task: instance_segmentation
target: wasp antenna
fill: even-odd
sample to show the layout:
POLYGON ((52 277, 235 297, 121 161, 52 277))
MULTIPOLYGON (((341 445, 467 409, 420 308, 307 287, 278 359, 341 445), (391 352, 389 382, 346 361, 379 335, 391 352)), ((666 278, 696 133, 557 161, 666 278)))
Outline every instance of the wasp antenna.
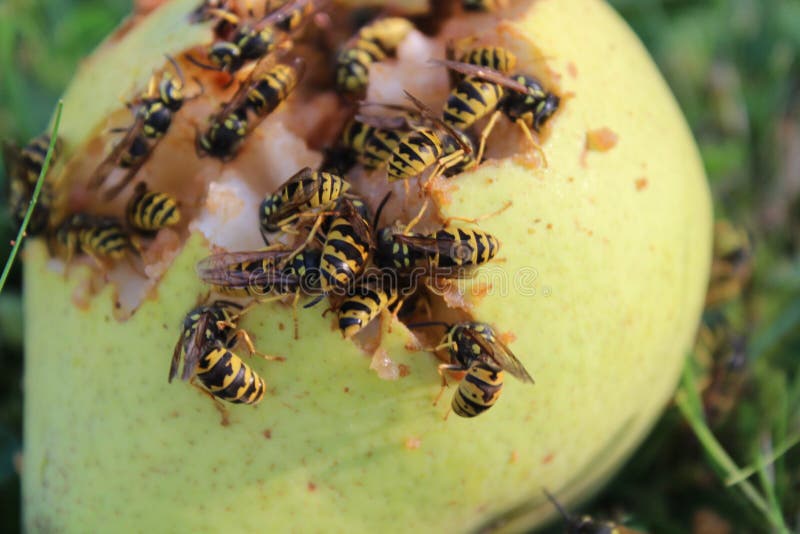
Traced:
POLYGON ((177 62, 174 57, 168 54, 165 54, 166 59, 170 62, 174 69, 181 83, 181 86, 185 86, 185 78, 182 70, 177 62))
POLYGON ((196 66, 205 70, 222 71, 222 69, 202 62, 193 57, 191 54, 188 53, 184 55, 186 59, 196 66))
POLYGON ((306 308, 310 308, 314 306, 320 302, 322 300, 323 300, 326 295, 323 293, 316 297, 310 302, 302 307, 306 308))
POLYGON ((373 222, 373 229, 377 228, 378 222, 380 220, 380 216, 382 212, 392 193, 391 189, 384 197, 377 208, 375 216, 373 222))

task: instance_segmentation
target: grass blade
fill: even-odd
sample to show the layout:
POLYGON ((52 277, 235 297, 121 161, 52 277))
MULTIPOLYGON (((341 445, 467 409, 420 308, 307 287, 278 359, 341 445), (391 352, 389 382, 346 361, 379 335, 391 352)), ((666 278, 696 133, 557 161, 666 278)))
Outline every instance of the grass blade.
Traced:
POLYGON ((63 106, 63 100, 59 100, 56 108, 56 112, 49 145, 42 168, 38 177, 33 193, 23 220, 18 231, 14 244, 9 256, 6 261, 0 280, 0 293, 2 293, 6 280, 23 241, 28 224, 37 201, 46 175, 49 169, 50 163, 55 146, 60 123, 63 106))

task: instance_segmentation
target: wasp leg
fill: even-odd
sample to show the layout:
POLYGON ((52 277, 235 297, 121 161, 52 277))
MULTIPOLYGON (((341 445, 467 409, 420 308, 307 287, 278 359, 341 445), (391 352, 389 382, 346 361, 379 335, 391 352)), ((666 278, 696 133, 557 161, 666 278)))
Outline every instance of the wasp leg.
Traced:
POLYGON ((459 221, 471 223, 475 224, 482 220, 490 218, 500 214, 509 208, 513 205, 513 201, 507 201, 502 207, 495 211, 475 218, 470 218, 457 216, 453 216, 449 217, 445 220, 443 224, 446 228, 452 221, 459 221))
POLYGON ((404 235, 411 231, 416 224, 418 224, 422 217, 428 206, 428 199, 426 198, 422 206, 416 216, 408 222, 403 231, 404 235))
MULTIPOLYGON (((448 383, 445 374, 446 371, 461 371, 465 370, 459 365, 455 364, 441 364, 437 366, 437 371, 440 376, 442 380, 441 388, 439 392, 435 398, 433 402, 433 406, 437 405, 441 397, 448 386, 448 383)), ((449 347, 449 344, 445 344, 445 347, 449 347)))
POLYGON ((501 114, 500 110, 495 111, 484 128, 481 133, 478 152, 477 154, 476 161, 479 165, 482 160, 485 149, 486 142, 498 119, 501 114))
POLYGON ((463 158, 464 154, 464 149, 460 149, 438 160, 433 170, 425 181, 420 190, 427 192, 430 190, 432 183, 449 168, 457 164, 459 160, 463 158))
POLYGON ((196 383, 194 377, 188 382, 195 388, 202 393, 210 398, 214 403, 215 407, 221 416, 221 426, 228 426, 230 422, 228 415, 228 411, 219 399, 206 389, 196 383))
POLYGON ((517 119, 515 122, 518 126, 523 132, 528 141, 539 154, 542 158, 544 165, 544 167, 548 167, 548 162, 545 154, 542 148, 534 139, 529 127, 527 125, 522 119, 517 119))
POLYGON ((292 254, 281 262, 280 267, 284 267, 296 256, 311 243, 314 239, 326 216, 319 214, 316 219, 304 242, 297 248, 293 250, 292 254))
POLYGON ((274 361, 285 361, 285 358, 281 356, 276 356, 270 355, 257 351, 248 333, 242 329, 236 331, 234 335, 237 339, 237 343, 240 341, 244 343, 247 348, 250 355, 251 356, 257 355, 267 360, 274 361))

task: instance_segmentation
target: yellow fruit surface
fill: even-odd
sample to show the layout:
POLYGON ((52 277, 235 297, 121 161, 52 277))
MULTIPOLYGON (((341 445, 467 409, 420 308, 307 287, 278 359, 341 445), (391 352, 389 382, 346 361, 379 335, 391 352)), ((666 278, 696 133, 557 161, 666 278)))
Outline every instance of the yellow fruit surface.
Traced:
MULTIPOLYGON (((443 418, 453 386, 436 408, 431 403, 440 386, 433 355, 406 350, 410 334, 397 323, 382 338, 388 356, 408 372, 394 381, 382 380, 370 367, 370 358, 345 339, 317 309, 300 312, 300 340, 292 339, 291 309, 280 304, 261 305, 242 321, 260 350, 287 357, 284 363, 248 360, 268 382, 268 395, 258 407, 230 406, 231 425, 223 427, 211 402, 185 383, 166 383, 169 361, 183 315, 205 290, 194 273, 194 263, 209 252, 198 235, 192 238, 149 301, 126 323, 113 320, 110 288, 96 297, 87 310, 75 307, 70 296, 87 271, 75 268, 68 282, 48 269, 44 244, 32 243, 26 251, 25 292, 26 334, 24 492, 25 524, 30 532, 268 532, 466 532, 489 525, 515 530, 541 523, 555 512, 540 490, 545 486, 568 505, 598 489, 640 443, 671 397, 699 317, 708 274, 711 240, 711 209, 707 184, 692 137, 669 90, 645 50, 627 26, 605 3, 594 0, 538 0, 508 25, 540 49, 566 97, 543 146, 550 165, 538 168, 521 161, 489 161, 473 174, 461 176, 444 214, 466 216, 491 212, 511 198, 512 208, 479 224, 502 240, 501 261, 485 272, 493 284, 487 296, 475 299, 474 316, 514 335, 510 346, 537 381, 532 387, 508 377, 501 399, 490 411, 475 419, 443 418), (604 138, 599 132, 613 133, 617 142, 605 150, 585 150, 604 138)), ((75 147, 98 126, 112 104, 107 94, 88 118, 78 113, 105 86, 116 96, 147 77, 161 55, 203 39, 177 22, 197 1, 177 0, 162 9, 90 58, 67 93, 63 122, 67 145, 75 147), (168 41, 156 42, 151 32, 175 29, 168 41), (91 72, 114 72, 90 84, 91 72)))

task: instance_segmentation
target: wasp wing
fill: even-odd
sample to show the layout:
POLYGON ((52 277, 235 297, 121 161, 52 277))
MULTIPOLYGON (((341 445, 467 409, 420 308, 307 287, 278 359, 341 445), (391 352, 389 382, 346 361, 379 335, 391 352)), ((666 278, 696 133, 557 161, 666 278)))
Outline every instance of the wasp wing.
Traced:
POLYGON ((522 93, 528 93, 528 89, 525 85, 510 78, 506 75, 496 70, 486 67, 456 61, 436 59, 429 59, 431 63, 443 66, 466 75, 492 82, 514 91, 522 93))
MULTIPOLYGON (((134 124, 128 129, 126 135, 114 147, 106 158, 97 167, 90 177, 88 183, 90 189, 97 189, 104 183, 110 173, 118 166, 125 151, 132 147, 134 142, 141 136, 144 121, 142 115, 136 112, 136 118, 134 124)), ((128 170, 135 174, 147 159, 152 150, 150 147, 146 154, 136 160, 128 170)))
POLYGON ((279 262, 291 254, 291 250, 283 249, 270 249, 258 251, 236 252, 214 254, 199 261, 196 267, 197 275, 206 283, 233 289, 243 289, 249 287, 257 287, 269 284, 290 283, 289 277, 281 272, 278 267, 279 262), (235 268, 244 263, 259 263, 267 267, 274 265, 275 269, 259 269, 252 271, 235 268))
POLYGON ((415 250, 421 252, 433 254, 446 254, 452 251, 455 241, 451 238, 438 238, 434 236, 418 234, 396 234, 395 239, 399 242, 405 244, 415 250))
POLYGON ((195 373, 200 360, 204 353, 208 349, 209 341, 207 334, 211 318, 211 313, 203 313, 198 319, 195 325, 195 330, 189 342, 185 347, 184 367, 180 378, 185 381, 190 379, 195 373))
POLYGON ((524 382, 531 383, 535 382, 523 365, 508 347, 494 335, 491 342, 481 335, 469 329, 465 329, 464 333, 477 343, 486 354, 490 358, 502 369, 524 382))

